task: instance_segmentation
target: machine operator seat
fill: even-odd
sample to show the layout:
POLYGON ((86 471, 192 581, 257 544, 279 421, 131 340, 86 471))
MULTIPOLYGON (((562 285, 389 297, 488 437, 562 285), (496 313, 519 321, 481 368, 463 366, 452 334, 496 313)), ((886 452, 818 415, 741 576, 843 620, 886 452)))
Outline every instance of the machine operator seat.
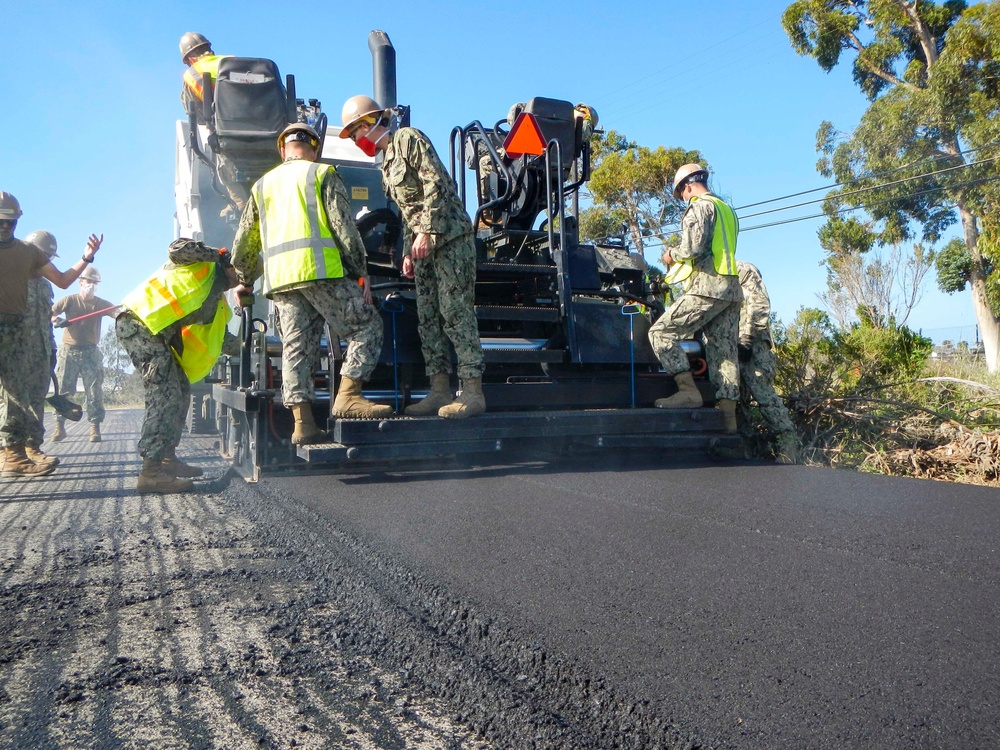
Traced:
POLYGON ((220 61, 217 79, 214 84, 211 126, 211 145, 217 156, 218 175, 232 195, 234 187, 245 196, 249 196, 250 189, 256 180, 280 162, 276 141, 278 136, 294 118, 286 90, 274 61, 260 58, 226 57, 220 61))

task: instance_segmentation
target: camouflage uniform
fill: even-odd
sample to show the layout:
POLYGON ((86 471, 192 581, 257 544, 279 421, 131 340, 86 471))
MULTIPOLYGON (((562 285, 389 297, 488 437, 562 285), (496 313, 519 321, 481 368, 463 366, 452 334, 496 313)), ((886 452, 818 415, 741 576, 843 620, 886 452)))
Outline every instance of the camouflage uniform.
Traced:
POLYGON ((770 329, 770 301, 759 271, 754 265, 738 260, 739 281, 745 295, 740 314, 739 344, 741 348, 749 349, 750 355, 747 361, 740 361, 740 408, 743 425, 750 424, 749 409, 751 398, 755 400, 769 428, 776 434, 795 431, 785 405, 773 389, 776 367, 776 361, 770 329))
MULTIPOLYGON (((138 445, 139 454, 145 459, 161 462, 169 451, 176 448, 180 442, 190 401, 190 383, 171 347, 171 343, 180 333, 182 321, 175 322, 154 335, 133 312, 126 309, 116 319, 115 325, 117 338, 141 376, 145 395, 145 416, 138 445)), ((216 261, 220 258, 215 249, 196 243, 177 243, 171 245, 169 256, 171 265, 180 266, 199 262, 216 261)), ((229 283, 220 277, 200 309, 192 315, 211 318, 217 308, 220 297, 229 283)))
POLYGON ((87 297, 82 294, 73 294, 59 299, 52 308, 52 315, 64 314, 68 320, 100 311, 108 311, 68 325, 64 328, 62 342, 57 354, 56 373, 60 395, 73 396, 77 391, 77 381, 82 379, 86 406, 86 415, 89 422, 99 424, 104 421, 103 386, 104 374, 103 357, 99 347, 102 317, 110 317, 114 304, 96 296, 87 297))
MULTIPOLYGON (((323 202, 330 228, 339 241, 344 277, 322 279, 276 290, 270 294, 281 323, 279 332, 282 342, 282 400, 287 405, 312 402, 315 395, 313 369, 325 321, 330 327, 332 335, 348 342, 341 374, 354 380, 367 381, 377 364, 383 341, 383 324, 374 306, 364 301, 363 292, 356 280, 367 274, 366 250, 351 215, 350 200, 342 180, 332 168, 326 174, 322 187, 323 202)), ((233 265, 242 284, 252 285, 263 272, 259 209, 253 192, 244 209, 234 243, 233 265)))
MULTIPOLYGON (((0 248, 0 255, 8 252, 19 255, 23 260, 15 266, 25 275, 25 296, 19 301, 11 301, 12 310, 0 313, 0 386, 3 390, 3 412, 0 416, 0 442, 6 447, 33 444, 35 439, 40 440, 41 428, 32 406, 37 400, 40 356, 37 348, 40 343, 36 322, 38 295, 34 300, 34 314, 29 304, 34 273, 49 262, 49 257, 33 246, 12 238, 11 243, 0 248)), ((42 365, 47 378, 51 370, 51 361, 47 361, 42 365)), ((50 318, 47 310, 46 319, 51 330, 50 318)))
POLYGON ((37 448, 43 441, 45 400, 51 383, 53 356, 55 352, 55 344, 51 316, 51 310, 54 298, 52 286, 46 279, 38 277, 29 281, 29 316, 32 320, 30 335, 34 337, 34 343, 31 347, 33 360, 32 371, 35 375, 35 391, 32 398, 32 409, 37 419, 36 433, 26 443, 37 448))
MULTIPOLYGON (((26 444, 37 448, 43 442, 44 432, 43 424, 45 400, 50 385, 54 347, 51 318, 53 295, 51 284, 45 278, 35 277, 28 282, 27 312, 22 323, 22 330, 27 344, 25 353, 28 358, 26 370, 33 382, 30 400, 31 412, 37 421, 28 425, 26 444)), ((8 416, 6 392, 0 386, 0 424, 6 423, 8 416)))
POLYGON ((386 194, 399 206, 404 222, 404 254, 409 256, 414 233, 425 233, 431 236, 430 255, 414 262, 414 275, 417 293, 418 325, 426 372, 430 375, 452 372, 449 343, 454 347, 458 364, 458 374, 463 380, 482 377, 484 362, 474 307, 474 289, 476 274, 476 251, 472 226, 452 180, 429 140, 422 132, 413 128, 403 128, 391 134, 381 167, 386 194))
POLYGON ((737 350, 740 303, 743 299, 738 277, 718 274, 715 270, 712 252, 712 241, 716 218, 715 207, 708 199, 690 201, 682 219, 683 234, 680 246, 670 252, 675 262, 693 261, 693 273, 685 287, 685 291, 665 312, 648 331, 649 340, 666 373, 673 376, 689 369, 687 357, 679 345, 680 340, 694 337, 700 331, 704 334, 709 378, 716 392, 716 399, 739 400, 739 374, 737 366, 737 350))

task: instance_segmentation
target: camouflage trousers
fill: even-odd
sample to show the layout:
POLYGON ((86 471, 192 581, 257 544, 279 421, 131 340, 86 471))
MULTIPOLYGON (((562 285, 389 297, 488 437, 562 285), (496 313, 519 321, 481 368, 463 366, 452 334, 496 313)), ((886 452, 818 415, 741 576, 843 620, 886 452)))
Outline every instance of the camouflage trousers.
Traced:
POLYGON ((704 338, 709 378, 715 391, 716 399, 727 399, 735 401, 739 399, 739 374, 737 366, 737 348, 741 302, 684 294, 673 303, 648 331, 648 339, 666 374, 674 376, 690 368, 687 357, 680 345, 680 340, 694 338, 700 330, 704 338))
POLYGON ((353 280, 342 278, 318 281, 292 290, 276 292, 272 298, 280 324, 282 347, 282 398, 286 405, 315 401, 314 373, 325 322, 330 328, 332 338, 331 347, 336 346, 338 337, 348 343, 340 374, 354 380, 367 381, 378 363, 383 339, 383 323, 374 306, 365 302, 361 288, 353 280))
POLYGON ((776 358, 774 352, 766 341, 755 338, 752 343, 751 356, 748 362, 740 362, 740 408, 741 422, 745 425, 751 422, 750 412, 751 400, 755 401, 770 431, 776 434, 795 431, 785 404, 772 387, 776 371, 776 358))
POLYGON ((480 378, 484 370, 484 356, 482 351, 474 305, 474 288, 476 273, 476 254, 474 237, 470 234, 434 248, 429 257, 413 262, 417 296, 418 328, 427 375, 452 372, 452 361, 449 344, 454 347, 460 379, 480 378))
POLYGON ((155 335, 132 313, 126 310, 116 319, 116 334, 120 343, 141 375, 145 397, 145 414, 137 451, 144 458, 154 461, 161 461, 170 449, 176 448, 180 441, 190 401, 190 384, 170 346, 162 335, 155 335))
POLYGON ((27 444, 38 437, 41 430, 38 417, 32 407, 33 399, 37 398, 38 382, 36 357, 32 356, 32 336, 27 332, 29 327, 20 321, 0 322, 0 386, 2 393, 0 400, 0 441, 4 447, 27 444))
MULTIPOLYGON (((21 324, 24 346, 23 355, 26 359, 24 370, 26 376, 31 382, 29 405, 34 419, 27 422, 27 435, 24 443, 37 448, 44 440, 44 428, 43 423, 46 398, 50 384, 53 366, 54 342, 51 320, 52 294, 51 286, 43 279, 36 278, 29 281, 27 303, 28 312, 24 317, 21 324)), ((0 386, 0 426, 6 422, 9 414, 16 413, 8 410, 6 394, 0 386)))
POLYGON ((78 379, 82 380, 86 405, 86 415, 89 422, 100 423, 105 419, 105 410, 103 402, 103 383, 104 377, 103 358, 98 345, 69 345, 65 344, 58 349, 56 372, 60 394, 67 396, 75 396, 78 379))

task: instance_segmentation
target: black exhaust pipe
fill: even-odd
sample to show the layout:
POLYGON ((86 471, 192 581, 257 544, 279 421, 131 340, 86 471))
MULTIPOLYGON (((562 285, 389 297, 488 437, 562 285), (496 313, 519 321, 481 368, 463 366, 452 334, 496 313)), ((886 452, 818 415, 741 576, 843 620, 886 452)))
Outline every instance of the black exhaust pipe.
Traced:
POLYGON ((379 30, 372 30, 369 35, 368 44, 372 55, 373 65, 373 98, 384 108, 396 107, 397 103, 395 50, 387 34, 379 30))

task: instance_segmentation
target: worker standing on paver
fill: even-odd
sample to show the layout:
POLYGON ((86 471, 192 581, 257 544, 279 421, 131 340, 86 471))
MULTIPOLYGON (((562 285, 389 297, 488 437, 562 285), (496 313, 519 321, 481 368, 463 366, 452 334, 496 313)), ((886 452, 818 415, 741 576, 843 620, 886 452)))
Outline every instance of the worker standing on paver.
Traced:
POLYGON ((227 323, 232 314, 223 292, 239 285, 228 254, 190 239, 180 238, 169 245, 169 262, 125 298, 115 324, 117 337, 142 377, 145 394, 145 415, 138 447, 143 462, 136 488, 142 493, 169 493, 189 491, 194 486, 190 478, 202 475, 203 471, 180 460, 176 454, 190 401, 190 383, 204 378, 216 363, 227 339, 227 323))
POLYGON ((737 217, 732 208, 707 188, 708 170, 700 164, 685 164, 675 174, 673 194, 676 199, 688 203, 681 221, 683 233, 679 247, 665 250, 662 259, 669 267, 679 263, 684 265, 684 292, 664 313, 648 331, 649 340, 665 372, 675 378, 679 392, 669 397, 656 400, 655 406, 669 409, 696 408, 704 405, 704 400, 693 379, 687 358, 679 341, 693 337, 699 330, 704 334, 709 378, 715 390, 717 406, 725 416, 725 428, 731 432, 737 431, 736 406, 739 396, 739 375, 737 365, 737 350, 740 303, 744 300, 736 269, 737 217))
POLYGON ((0 385, 3 389, 6 416, 0 427, 0 438, 4 448, 2 477, 26 477, 43 476, 52 472, 55 466, 50 462, 35 463, 26 454, 27 443, 37 435, 38 419, 32 408, 33 395, 36 390, 37 372, 32 372, 33 360, 31 355, 32 337, 24 324, 28 309, 28 289, 30 280, 37 275, 43 277, 62 289, 68 288, 92 261, 103 240, 103 236, 90 235, 83 257, 67 271, 60 271, 52 264, 48 255, 37 247, 14 238, 17 222, 23 213, 14 195, 0 190, 0 257, 4 270, 0 278, 0 385))
POLYGON ((324 322, 330 326, 333 347, 338 337, 348 342, 341 371, 341 383, 332 407, 333 415, 340 418, 380 418, 392 415, 393 407, 373 403, 362 396, 362 387, 377 365, 383 338, 383 324, 372 302, 364 244, 352 218, 346 186, 332 165, 316 163, 320 144, 319 134, 306 123, 293 123, 278 136, 278 147, 283 161, 254 184, 234 241, 233 263, 241 282, 249 286, 262 277, 262 293, 272 300, 279 316, 282 345, 282 400, 294 415, 293 445, 321 441, 326 431, 316 425, 312 409, 315 393, 312 365, 320 345, 324 322))
POLYGON ((791 464, 797 461, 797 439, 794 427, 784 403, 774 390, 773 383, 776 373, 776 360, 770 326, 770 300, 759 270, 752 263, 737 261, 737 267, 744 298, 741 308, 738 353, 740 376, 740 420, 746 426, 750 420, 750 402, 754 400, 775 440, 775 454, 778 462, 791 464))
POLYGON ((413 127, 396 128, 397 120, 392 109, 383 109, 372 98, 361 95, 349 98, 343 106, 341 138, 350 138, 367 156, 384 155, 381 165, 383 188, 402 213, 405 229, 402 274, 416 280, 418 327, 426 372, 432 386, 426 398, 406 408, 406 415, 459 419, 480 415, 487 409, 481 381, 485 365, 474 305, 476 254, 473 228, 454 183, 427 136, 413 127), (452 346, 455 351, 462 390, 453 401, 450 383, 452 346))
MULTIPOLYGON (((104 376, 103 359, 100 347, 102 317, 114 317, 117 306, 113 303, 96 296, 96 290, 101 278, 99 270, 92 266, 84 270, 79 277, 79 293, 66 296, 56 301, 52 308, 53 320, 62 314, 66 322, 57 356, 56 374, 59 391, 64 397, 75 394, 78 379, 82 380, 87 419, 90 424, 89 442, 101 442, 100 426, 106 416, 103 401, 103 382, 104 376)), ((65 417, 56 415, 56 427, 51 440, 57 442, 66 438, 65 417)))

